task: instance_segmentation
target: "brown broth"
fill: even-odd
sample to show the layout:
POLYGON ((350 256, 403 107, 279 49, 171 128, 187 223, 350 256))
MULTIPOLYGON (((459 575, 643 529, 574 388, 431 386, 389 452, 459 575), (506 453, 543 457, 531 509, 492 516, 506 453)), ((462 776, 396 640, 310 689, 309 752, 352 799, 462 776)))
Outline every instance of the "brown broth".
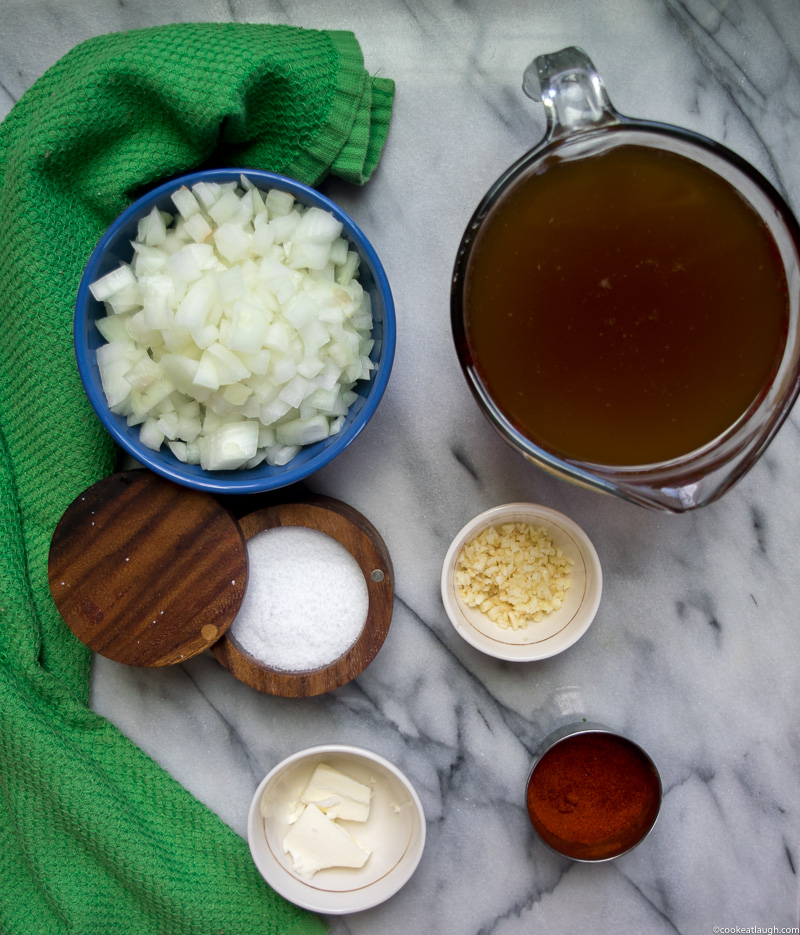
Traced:
POLYGON ((469 263, 465 289, 465 322, 468 344, 478 373, 498 407, 524 435, 548 451, 572 460, 616 466, 644 465, 674 459, 707 445, 733 425, 765 390, 777 370, 788 330, 788 289, 777 247, 761 218, 727 181, 684 156, 643 146, 623 145, 595 156, 556 162, 517 183, 495 206, 479 232, 469 263))

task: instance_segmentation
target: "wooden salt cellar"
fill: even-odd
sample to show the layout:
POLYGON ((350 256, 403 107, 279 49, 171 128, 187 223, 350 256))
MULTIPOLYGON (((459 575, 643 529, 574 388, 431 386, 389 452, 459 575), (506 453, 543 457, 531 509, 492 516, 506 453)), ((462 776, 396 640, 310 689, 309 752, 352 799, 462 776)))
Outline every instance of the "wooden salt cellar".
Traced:
POLYGON ((341 543, 356 559, 365 578, 368 594, 367 620, 356 643, 337 660, 320 669, 304 672, 284 672, 266 665, 241 649, 232 637, 225 636, 211 648, 214 655, 237 679, 263 692, 288 697, 307 697, 317 695, 340 687, 359 675, 376 656, 388 634, 393 609, 393 571, 389 554, 383 539, 372 524, 356 510, 341 501, 325 497, 314 497, 304 502, 271 506, 246 515, 238 521, 247 541, 264 530, 280 526, 302 526, 326 533, 341 543))
POLYGON ((51 594, 66 624, 81 641, 99 654, 128 665, 156 667, 182 662, 210 648, 220 663, 238 679, 261 692, 288 697, 310 697, 338 688, 359 675, 378 653, 388 633, 393 609, 393 569, 386 545, 374 526, 356 510, 341 501, 325 497, 266 507, 237 520, 209 494, 177 485, 142 468, 105 477, 76 498, 59 521, 51 542, 48 571, 51 594), (352 554, 364 574, 368 595, 367 619, 357 641, 339 659, 320 669, 304 672, 278 671, 250 655, 225 635, 241 606, 247 584, 247 539, 275 526, 303 526, 331 535, 352 554))

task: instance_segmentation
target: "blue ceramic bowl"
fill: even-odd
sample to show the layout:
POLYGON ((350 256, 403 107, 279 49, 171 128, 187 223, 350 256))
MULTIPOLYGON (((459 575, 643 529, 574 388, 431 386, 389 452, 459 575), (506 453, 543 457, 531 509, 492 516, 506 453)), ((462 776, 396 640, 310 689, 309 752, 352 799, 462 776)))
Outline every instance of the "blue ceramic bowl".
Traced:
POLYGON ((343 210, 317 191, 285 176, 252 169, 215 169, 183 176, 157 187, 136 201, 116 219, 97 245, 87 265, 78 290, 74 323, 74 340, 78 369, 90 402, 104 426, 121 447, 139 462, 164 477, 186 486, 218 493, 243 494, 272 490, 302 480, 330 462, 354 440, 375 412, 389 380, 396 342, 396 326, 393 300, 388 280, 376 252, 360 229, 343 210), (349 409, 344 426, 335 436, 305 447, 285 466, 271 466, 264 463, 252 469, 208 472, 199 466, 180 462, 165 445, 157 452, 139 441, 139 426, 128 427, 126 418, 111 412, 106 401, 96 360, 96 351, 105 341, 94 322, 107 315, 104 304, 95 300, 88 286, 124 262, 130 262, 133 254, 131 243, 136 237, 139 220, 150 213, 153 207, 176 214, 170 195, 183 185, 190 187, 200 181, 237 182, 242 172, 261 190, 273 188, 289 192, 303 205, 319 207, 332 213, 343 225, 343 234, 360 257, 359 280, 372 299, 374 345, 370 357, 375 367, 369 381, 359 381, 353 389, 359 396, 349 409))

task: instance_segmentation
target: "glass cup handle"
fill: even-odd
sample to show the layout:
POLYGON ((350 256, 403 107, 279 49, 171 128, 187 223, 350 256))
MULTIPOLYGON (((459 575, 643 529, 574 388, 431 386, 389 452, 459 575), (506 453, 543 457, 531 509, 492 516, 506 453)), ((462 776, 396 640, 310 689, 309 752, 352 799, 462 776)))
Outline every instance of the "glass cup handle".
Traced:
POLYGON ((525 71, 522 85, 524 93, 530 98, 544 103, 547 122, 546 138, 555 138, 620 122, 621 117, 611 104, 602 80, 591 61, 584 51, 576 47, 568 47, 557 52, 542 55, 535 58, 525 71))

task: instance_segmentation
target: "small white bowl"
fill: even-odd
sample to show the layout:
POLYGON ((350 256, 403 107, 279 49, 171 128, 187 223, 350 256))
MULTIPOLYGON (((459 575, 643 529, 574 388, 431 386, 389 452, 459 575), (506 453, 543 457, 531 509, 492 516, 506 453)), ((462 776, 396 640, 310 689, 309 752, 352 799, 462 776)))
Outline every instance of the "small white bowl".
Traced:
POLYGON ((412 876, 422 856, 426 834, 426 822, 420 799, 408 779, 386 759, 366 749, 342 745, 324 745, 302 750, 279 763, 258 786, 250 807, 248 819, 248 842, 256 867, 267 882, 281 895, 294 904, 315 912, 330 914, 352 913, 374 907, 394 895, 412 876), (292 811, 319 763, 324 763, 371 787, 373 791, 369 817, 366 822, 339 821, 345 828, 372 852, 363 868, 331 868, 319 871, 310 880, 293 871, 291 856, 283 851, 283 841, 289 829, 292 811))
POLYGON ((441 579, 441 590, 444 607, 455 629, 469 643, 486 654, 508 661, 533 661, 548 658, 563 651, 573 644, 586 632, 598 609, 602 590, 602 571, 596 550, 582 529, 562 513, 536 504, 518 502, 497 506, 480 514, 462 528, 453 541, 445 557, 441 579), (525 628, 515 630, 499 627, 477 608, 470 608, 461 600, 455 580, 457 560, 463 546, 487 528, 509 522, 523 522, 544 528, 556 546, 572 559, 571 582, 564 605, 558 610, 550 613, 539 623, 531 623, 525 628))

